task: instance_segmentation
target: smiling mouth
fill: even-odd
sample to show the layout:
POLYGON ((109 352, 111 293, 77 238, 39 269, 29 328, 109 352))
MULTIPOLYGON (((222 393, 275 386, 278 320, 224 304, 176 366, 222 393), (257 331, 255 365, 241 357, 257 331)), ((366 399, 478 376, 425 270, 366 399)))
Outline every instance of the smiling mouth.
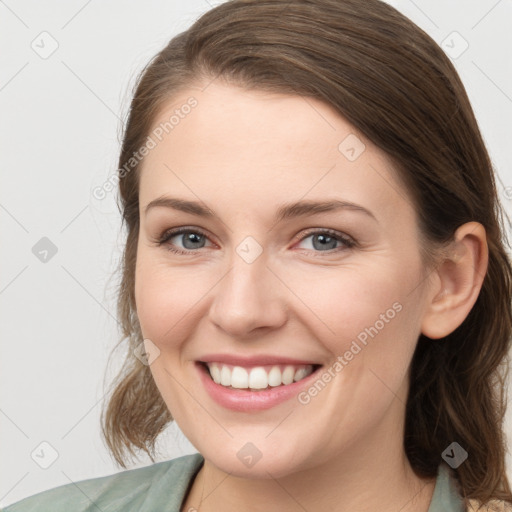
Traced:
POLYGON ((280 387, 286 386, 299 381, 309 376, 320 368, 323 365, 315 364, 298 365, 294 364, 278 365, 266 365, 247 367, 227 364, 219 362, 200 362, 212 380, 217 384, 229 389, 253 391, 262 391, 280 387))

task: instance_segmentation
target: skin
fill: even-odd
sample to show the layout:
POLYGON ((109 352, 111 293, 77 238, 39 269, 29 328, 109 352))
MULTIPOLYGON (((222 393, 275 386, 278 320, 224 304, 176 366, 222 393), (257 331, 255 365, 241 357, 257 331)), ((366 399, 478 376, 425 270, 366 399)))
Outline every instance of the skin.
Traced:
POLYGON ((476 301, 487 266, 487 247, 484 227, 474 221, 460 227, 439 266, 428 270, 421 260, 416 212, 407 191, 401 186, 386 155, 329 106, 312 98, 244 90, 217 80, 210 84, 196 84, 172 98, 154 122, 156 126, 193 95, 199 104, 143 159, 140 183, 140 220, 135 289, 137 311, 144 337, 159 350, 150 368, 158 389, 182 431, 206 460, 194 481, 181 510, 249 510, 284 511, 310 510, 427 511, 436 482, 416 477, 403 450, 403 426, 408 387, 408 370, 420 332, 432 338, 444 337, 462 323, 476 301), (206 353, 271 354, 317 361, 327 368, 348 350, 358 334, 374 324, 395 302, 402 308, 326 386, 305 405, 294 398, 265 411, 237 412, 225 409, 212 400, 200 382, 194 362, 206 353), (340 199, 354 202, 371 211, 375 218, 355 210, 339 210, 272 222, 279 205, 301 199, 315 200, 340 199), (203 202, 218 216, 210 219, 164 207, 145 208, 162 195, 203 202), (206 237, 185 255, 171 252, 169 246, 187 251, 181 234, 160 245, 156 242, 166 230, 182 226, 205 232, 206 237), (350 248, 340 241, 328 250, 314 245, 309 228, 332 229, 358 242, 350 248), (351 133, 366 146, 358 158, 351 162, 337 147, 351 133), (235 250, 247 236, 252 236, 262 249, 262 254, 249 264, 235 250), (263 455, 253 467, 246 467, 236 455, 250 441, 263 455))

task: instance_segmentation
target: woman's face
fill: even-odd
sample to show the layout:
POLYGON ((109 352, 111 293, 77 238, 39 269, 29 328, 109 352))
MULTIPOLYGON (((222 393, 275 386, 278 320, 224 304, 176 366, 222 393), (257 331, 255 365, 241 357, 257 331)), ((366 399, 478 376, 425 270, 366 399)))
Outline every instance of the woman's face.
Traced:
POLYGON ((323 464, 335 458, 348 464, 387 456, 389 450, 402 450, 404 411, 408 387, 408 369, 420 330, 427 299, 427 281, 421 261, 415 211, 406 191, 399 185, 387 157, 325 103, 309 98, 249 91, 214 82, 204 89, 192 87, 171 100, 155 122, 152 138, 156 144, 144 158, 140 184, 140 220, 135 289, 138 316, 150 356, 150 368, 161 395, 181 429, 203 456, 217 467, 234 475, 256 477, 281 476, 323 464))

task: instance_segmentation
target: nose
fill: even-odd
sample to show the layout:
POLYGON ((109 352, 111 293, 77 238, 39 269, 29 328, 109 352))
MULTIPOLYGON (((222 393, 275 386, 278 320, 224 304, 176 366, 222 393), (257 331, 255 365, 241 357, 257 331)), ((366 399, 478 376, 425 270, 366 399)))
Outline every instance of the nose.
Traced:
POLYGON ((250 264, 237 254, 234 253, 229 270, 213 290, 214 296, 210 305, 209 318, 218 328, 233 337, 240 338, 249 338, 254 335, 261 336, 261 331, 275 329, 283 325, 286 321, 285 293, 286 289, 272 270, 268 268, 266 259, 263 254, 250 264))

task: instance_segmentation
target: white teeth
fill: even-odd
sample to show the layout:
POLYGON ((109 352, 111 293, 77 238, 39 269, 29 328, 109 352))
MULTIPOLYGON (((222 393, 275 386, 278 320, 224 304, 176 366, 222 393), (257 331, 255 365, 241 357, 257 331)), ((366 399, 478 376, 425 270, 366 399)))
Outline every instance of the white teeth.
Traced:
POLYGON ((293 379, 295 382, 300 380, 304 378, 308 375, 307 370, 304 368, 300 368, 295 372, 294 379, 293 379))
POLYGON ((286 366, 282 374, 282 384, 287 385, 292 383, 294 378, 295 370, 293 366, 286 366))
MULTIPOLYGON (((239 366, 235 366, 231 373, 231 381, 230 383, 232 387, 242 389, 249 387, 249 376, 247 370, 239 366)), ((225 385, 224 383, 221 384, 225 385)))
POLYGON ((220 384, 221 380, 221 374, 220 370, 217 365, 217 364, 214 363, 210 365, 210 373, 215 383, 220 384))
POLYGON ((261 367, 257 367, 250 370, 249 383, 248 387, 252 389, 264 389, 268 387, 268 376, 266 371, 261 367))
POLYGON ((273 387, 278 386, 282 384, 282 378, 280 368, 276 366, 273 366, 268 374, 268 382, 269 386, 273 387))
POLYGON ((231 384, 231 373, 230 369, 226 366, 222 366, 221 369, 221 379, 220 384, 224 386, 230 386, 231 384))
POLYGON ((207 363, 210 374, 215 383, 219 384, 226 387, 231 387, 239 389, 248 389, 259 390, 282 385, 287 385, 305 378, 313 372, 313 365, 288 365, 281 367, 276 365, 264 367, 260 366, 249 369, 239 366, 235 366, 225 365, 221 363, 207 363))

